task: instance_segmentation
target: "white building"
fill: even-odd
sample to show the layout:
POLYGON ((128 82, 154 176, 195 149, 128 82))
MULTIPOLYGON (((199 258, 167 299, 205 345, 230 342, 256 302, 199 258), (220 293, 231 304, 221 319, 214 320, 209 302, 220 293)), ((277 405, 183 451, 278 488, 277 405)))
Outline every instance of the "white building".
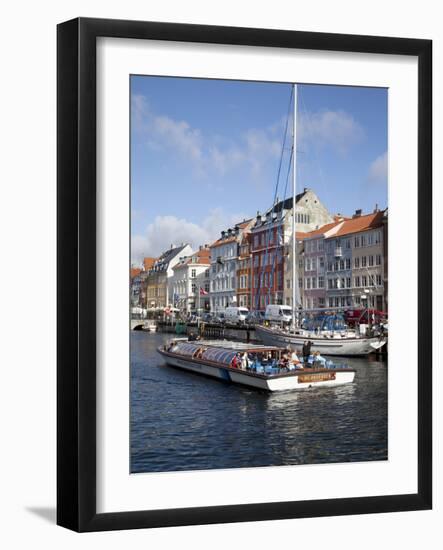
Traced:
POLYGON ((209 300, 210 282, 209 278, 210 264, 210 248, 201 246, 199 250, 191 255, 180 258, 180 261, 173 267, 173 275, 169 281, 171 301, 175 307, 179 309, 182 313, 199 312, 209 311, 209 300))
POLYGON ((249 230, 254 220, 246 220, 221 233, 221 238, 211 245, 210 294, 210 306, 212 312, 222 311, 227 307, 237 305, 237 277, 239 246, 243 233, 249 230))

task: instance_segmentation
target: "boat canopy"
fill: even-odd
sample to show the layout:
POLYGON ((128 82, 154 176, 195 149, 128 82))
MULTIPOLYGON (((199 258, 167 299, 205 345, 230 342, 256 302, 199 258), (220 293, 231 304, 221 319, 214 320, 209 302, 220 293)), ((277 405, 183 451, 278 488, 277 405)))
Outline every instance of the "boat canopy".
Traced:
POLYGON ((304 321, 304 329, 315 331, 315 330, 324 331, 340 331, 345 330, 348 328, 343 314, 338 312, 339 313, 320 314, 309 317, 304 321))
POLYGON ((178 343, 174 350, 175 353, 189 357, 193 357, 201 349, 202 355, 198 358, 205 360, 217 362, 224 364, 229 365, 237 352, 234 350, 228 350, 220 348, 207 348, 203 345, 196 343, 186 343, 178 343))

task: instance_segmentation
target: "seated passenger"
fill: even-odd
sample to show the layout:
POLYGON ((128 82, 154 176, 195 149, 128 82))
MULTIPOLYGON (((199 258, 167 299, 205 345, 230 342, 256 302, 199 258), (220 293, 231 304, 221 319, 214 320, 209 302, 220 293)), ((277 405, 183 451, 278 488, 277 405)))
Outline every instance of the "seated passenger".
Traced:
POLYGON ((313 355, 313 363, 318 363, 322 365, 323 366, 325 366, 326 362, 326 359, 320 355, 320 352, 316 351, 313 355))
POLYGON ((243 356, 241 358, 241 368, 244 370, 248 369, 249 365, 249 360, 247 352, 244 352, 243 356))
POLYGON ((234 368, 238 368, 238 363, 237 354, 235 355, 234 356, 231 361, 231 367, 234 368))

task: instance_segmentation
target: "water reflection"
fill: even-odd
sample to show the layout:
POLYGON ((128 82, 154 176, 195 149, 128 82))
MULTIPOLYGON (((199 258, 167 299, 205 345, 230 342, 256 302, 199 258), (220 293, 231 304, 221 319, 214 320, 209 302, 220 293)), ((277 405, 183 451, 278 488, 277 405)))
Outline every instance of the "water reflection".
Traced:
POLYGON ((334 388, 320 388, 297 392, 267 393, 224 383, 165 366, 161 357, 156 351, 156 347, 168 339, 168 335, 133 332, 131 336, 131 471, 136 472, 164 471, 352 461, 382 460, 387 458, 387 366, 385 362, 355 358, 346 361, 357 370, 354 384, 334 388))

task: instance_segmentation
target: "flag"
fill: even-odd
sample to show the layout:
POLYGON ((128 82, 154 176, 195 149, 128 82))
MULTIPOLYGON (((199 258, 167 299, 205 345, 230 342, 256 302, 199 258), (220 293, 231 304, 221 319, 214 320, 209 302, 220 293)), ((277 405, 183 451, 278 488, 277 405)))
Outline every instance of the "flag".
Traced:
POLYGON ((201 287, 200 288, 200 296, 208 295, 208 292, 201 287))

